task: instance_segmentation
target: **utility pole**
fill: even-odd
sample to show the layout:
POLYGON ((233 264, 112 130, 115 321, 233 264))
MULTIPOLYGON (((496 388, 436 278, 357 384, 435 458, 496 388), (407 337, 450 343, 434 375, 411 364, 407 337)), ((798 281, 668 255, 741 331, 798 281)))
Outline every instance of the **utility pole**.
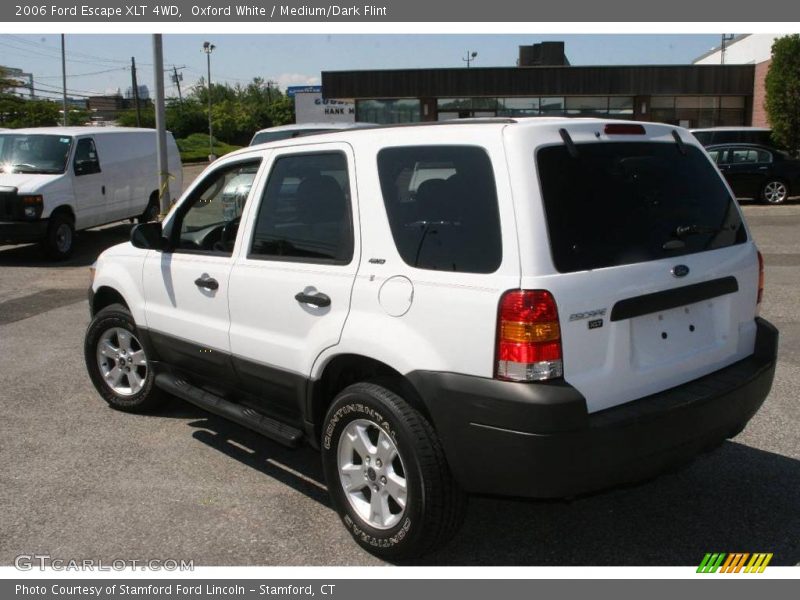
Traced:
POLYGON ((268 98, 268 103, 272 105, 272 91, 277 84, 277 82, 273 80, 269 80, 266 82, 268 98))
POLYGON ((727 50, 727 42, 731 41, 735 38, 735 34, 726 34, 722 33, 721 36, 721 46, 720 50, 721 60, 721 64, 724 65, 725 63, 725 54, 727 50))
POLYGON ((173 65, 173 72, 172 79, 173 83, 177 86, 177 90, 179 98, 179 103, 182 108, 182 96, 180 83, 183 79, 182 74, 178 74, 177 67, 173 65))
POLYGON ((131 57, 131 65, 132 87, 133 96, 135 105, 136 115, 136 123, 137 127, 141 127, 141 115, 139 98, 137 78, 136 72, 135 57, 131 57))
POLYGON ((62 70, 63 98, 63 124, 66 128, 68 124, 68 103, 67 99, 66 76, 65 46, 65 35, 61 33, 61 48, 62 70))
POLYGON ((216 157, 213 150, 213 142, 212 107, 212 91, 211 78, 210 57, 216 46, 206 41, 203 45, 203 50, 207 56, 207 74, 208 78, 207 82, 208 102, 208 118, 209 140, 209 162, 215 161, 216 157))
POLYGON ((155 102, 155 117, 157 133, 157 158, 159 177, 160 214, 165 216, 168 211, 170 204, 169 177, 169 167, 167 155, 165 112, 165 102, 162 41, 161 34, 153 34, 153 49, 156 97, 155 102))

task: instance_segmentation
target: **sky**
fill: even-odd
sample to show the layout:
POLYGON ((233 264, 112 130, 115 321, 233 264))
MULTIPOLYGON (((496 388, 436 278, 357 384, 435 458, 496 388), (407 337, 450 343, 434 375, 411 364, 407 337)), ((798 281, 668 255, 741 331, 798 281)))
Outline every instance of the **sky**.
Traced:
MULTIPOLYGON (((321 71, 346 70, 450 67, 464 68, 467 53, 478 52, 472 67, 514 66, 518 55, 518 46, 553 40, 565 41, 567 57, 573 65, 685 64, 719 44, 720 34, 623 35, 599 34, 542 35, 532 34, 406 34, 386 35, 351 34, 227 35, 164 34, 163 49, 165 68, 177 67, 184 78, 181 85, 184 92, 206 74, 206 56, 201 49, 205 40, 216 46, 211 58, 211 81, 244 85, 256 77, 276 81, 282 90, 291 85, 319 84, 321 71)), ((72 96, 125 92, 131 83, 130 58, 136 57, 138 83, 147 85, 154 95, 152 35, 110 35, 66 34, 67 92, 72 96)), ((60 36, 52 34, 32 35, 0 34, 0 65, 33 73, 36 93, 46 97, 60 98, 61 83, 60 36)), ((177 96, 177 89, 168 76, 165 81, 167 96, 177 96)))

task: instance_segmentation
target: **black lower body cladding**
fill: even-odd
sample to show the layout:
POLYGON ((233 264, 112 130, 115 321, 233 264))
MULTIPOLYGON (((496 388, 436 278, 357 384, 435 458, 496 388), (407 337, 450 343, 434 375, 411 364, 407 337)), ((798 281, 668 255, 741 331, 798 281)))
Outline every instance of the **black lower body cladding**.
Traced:
POLYGON ((600 412, 587 414, 585 399, 569 384, 536 384, 505 382, 455 374, 418 371, 408 375, 428 407, 455 478, 468 492, 544 498, 568 497, 648 478, 738 434, 763 403, 770 390, 776 365, 778 330, 759 317, 754 354, 727 367, 683 385, 600 412))

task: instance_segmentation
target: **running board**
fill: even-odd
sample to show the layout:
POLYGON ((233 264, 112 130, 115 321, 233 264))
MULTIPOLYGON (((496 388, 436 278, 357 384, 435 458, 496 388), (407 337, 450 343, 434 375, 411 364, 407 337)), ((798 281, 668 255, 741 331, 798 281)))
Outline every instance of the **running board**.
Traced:
POLYGON ((234 422, 288 447, 295 448, 299 445, 303 437, 302 431, 261 414, 250 408, 231 402, 191 384, 183 379, 168 373, 161 373, 156 376, 155 384, 158 388, 178 397, 200 408, 234 422))

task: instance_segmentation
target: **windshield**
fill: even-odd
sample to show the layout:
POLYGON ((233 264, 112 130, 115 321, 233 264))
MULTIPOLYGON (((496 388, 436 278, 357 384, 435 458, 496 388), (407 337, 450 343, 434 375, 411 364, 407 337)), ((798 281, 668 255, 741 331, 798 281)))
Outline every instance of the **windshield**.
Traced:
POLYGON ((682 148, 673 143, 616 143, 576 144, 577 156, 571 156, 567 147, 562 145, 543 148, 536 154, 554 262, 560 272, 569 272, 607 267, 673 257, 743 243, 746 239, 746 233, 734 201, 718 173, 699 148, 687 144, 682 148))
POLYGON ((7 173, 56 174, 65 172, 72 140, 69 136, 29 134, 0 134, 0 172, 7 173))

